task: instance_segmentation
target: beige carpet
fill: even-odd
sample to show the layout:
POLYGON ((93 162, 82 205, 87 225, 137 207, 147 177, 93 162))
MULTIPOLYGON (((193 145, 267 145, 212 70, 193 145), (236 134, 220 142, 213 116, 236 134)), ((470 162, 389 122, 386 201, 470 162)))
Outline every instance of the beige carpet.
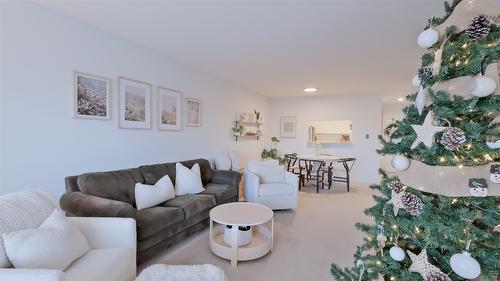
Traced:
POLYGON ((167 250, 164 254, 158 256, 139 266, 139 271, 151 264, 159 263, 172 264, 199 264, 210 263, 223 268, 230 281, 261 280, 301 281, 310 280, 318 281, 325 280, 333 280, 329 275, 330 265, 333 261, 343 266, 352 266, 355 246, 362 242, 362 234, 354 228, 354 224, 359 221, 366 222, 371 220, 361 212, 366 208, 373 205, 372 191, 367 184, 354 184, 349 193, 346 192, 344 184, 338 182, 332 191, 322 190, 317 195, 312 186, 304 188, 299 193, 299 205, 296 210, 280 211, 275 211, 275 245, 274 252, 256 260, 243 262, 239 262, 237 268, 232 268, 229 261, 220 258, 211 252, 208 245, 208 229, 193 236, 167 250))

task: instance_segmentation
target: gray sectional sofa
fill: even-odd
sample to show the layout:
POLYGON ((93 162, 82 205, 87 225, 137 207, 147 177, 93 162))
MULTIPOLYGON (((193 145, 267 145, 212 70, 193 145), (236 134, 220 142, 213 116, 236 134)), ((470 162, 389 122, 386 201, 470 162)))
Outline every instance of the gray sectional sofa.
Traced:
POLYGON ((170 163, 141 166, 137 168, 105 172, 88 173, 77 176, 70 176, 65 179, 66 187, 66 193, 60 198, 60 207, 70 216, 103 217, 125 217, 134 218, 137 223, 137 259, 139 263, 161 252, 174 243, 183 239, 193 233, 203 229, 208 225, 209 211, 214 206, 230 202, 238 201, 238 188, 241 177, 240 173, 232 171, 219 171, 211 169, 208 160, 202 159, 179 162, 190 169, 196 163, 200 164, 201 176, 205 191, 199 194, 178 196, 164 203, 154 207, 138 211, 135 206, 135 183, 154 184, 167 173, 175 184, 175 163, 170 163))

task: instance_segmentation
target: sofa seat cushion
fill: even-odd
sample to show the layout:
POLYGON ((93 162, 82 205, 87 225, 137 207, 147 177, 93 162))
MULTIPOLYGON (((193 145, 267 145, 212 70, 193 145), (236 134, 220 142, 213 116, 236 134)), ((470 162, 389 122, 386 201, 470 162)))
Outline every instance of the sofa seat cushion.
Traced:
POLYGON ((138 240, 141 240, 150 236, 180 221, 184 220, 184 213, 182 209, 177 207, 172 207, 156 206, 150 208, 144 209, 137 212, 137 216, 138 240))
POLYGON ((194 215, 198 213, 209 209, 216 205, 216 201, 214 195, 198 194, 192 195, 181 195, 174 198, 162 204, 161 206, 168 207, 176 207, 181 208, 184 212, 184 218, 187 219, 194 215))
POLYGON ((65 281, 86 281, 90 280, 97 281, 116 281, 131 280, 136 276, 133 276, 133 269, 130 265, 134 264, 134 254, 129 248, 103 248, 99 249, 92 249, 85 255, 72 263, 65 271, 65 281))
POLYGON ((204 194, 211 195, 215 196, 217 204, 219 204, 228 200, 236 196, 237 194, 237 190, 234 186, 223 184, 210 183, 205 186, 205 190, 199 194, 204 194))
POLYGON ((280 196, 293 195, 294 191, 294 187, 286 183, 263 183, 265 184, 260 184, 259 189, 259 195, 262 196, 280 196))

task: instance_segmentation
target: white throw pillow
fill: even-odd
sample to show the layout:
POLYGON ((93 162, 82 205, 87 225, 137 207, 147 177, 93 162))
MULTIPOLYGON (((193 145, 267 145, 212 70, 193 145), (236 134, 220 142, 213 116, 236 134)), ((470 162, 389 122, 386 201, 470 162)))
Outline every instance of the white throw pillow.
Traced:
POLYGON ((140 210, 152 207, 171 199, 175 197, 175 192, 173 184, 169 176, 165 175, 154 185, 149 185, 140 183, 136 183, 135 188, 135 199, 137 210, 140 210))
POLYGON ((231 151, 231 152, 228 153, 231 161, 231 170, 235 171, 239 171, 241 169, 240 160, 240 159, 237 153, 231 151))
POLYGON ((179 163, 176 163, 176 168, 175 191, 175 195, 196 194, 204 191, 203 184, 202 184, 200 168, 198 163, 194 164, 192 168, 190 169, 186 167, 179 163))
POLYGON ((77 226, 65 218, 64 213, 60 210, 56 209, 37 229, 27 229, 3 234, 4 243, 7 255, 9 259, 16 268, 25 268, 54 269, 64 271, 71 263, 85 254, 90 250, 89 245, 86 239, 77 226))
POLYGON ((42 190, 26 190, 12 193, 0 196, 0 268, 8 267, 12 266, 6 254, 3 241, 2 234, 25 229, 30 229, 39 227, 52 213, 57 206, 57 203, 52 194, 42 190))
POLYGON ((230 170, 231 168, 231 160, 228 154, 226 153, 220 153, 214 157, 215 168, 218 170, 230 170))
POLYGON ((249 161, 248 166, 248 170, 253 173, 259 176, 260 183, 270 183, 285 182, 285 168, 282 166, 273 166, 268 163, 261 162, 255 161, 249 161))

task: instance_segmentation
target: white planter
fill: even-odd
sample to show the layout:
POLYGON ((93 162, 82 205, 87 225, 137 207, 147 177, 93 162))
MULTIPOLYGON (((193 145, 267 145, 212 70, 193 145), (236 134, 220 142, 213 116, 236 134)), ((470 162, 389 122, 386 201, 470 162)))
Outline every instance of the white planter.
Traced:
MULTIPOLYGON (((247 227, 241 226, 240 225, 238 232, 238 241, 237 245, 239 246, 243 246, 249 244, 252 240, 252 228, 248 227, 249 229, 245 231, 240 229, 243 229, 247 227)), ((227 245, 231 245, 231 238, 232 228, 228 228, 233 226, 225 226, 224 229, 224 241, 227 245)))

